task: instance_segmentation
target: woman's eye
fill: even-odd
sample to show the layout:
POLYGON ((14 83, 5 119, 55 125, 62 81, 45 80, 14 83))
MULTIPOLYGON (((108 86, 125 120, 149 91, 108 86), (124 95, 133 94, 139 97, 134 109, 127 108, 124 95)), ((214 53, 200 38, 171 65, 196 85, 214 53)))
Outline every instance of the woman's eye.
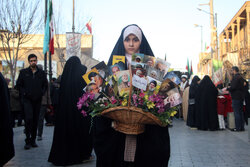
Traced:
POLYGON ((132 39, 136 42, 138 42, 140 40, 137 38, 132 39))

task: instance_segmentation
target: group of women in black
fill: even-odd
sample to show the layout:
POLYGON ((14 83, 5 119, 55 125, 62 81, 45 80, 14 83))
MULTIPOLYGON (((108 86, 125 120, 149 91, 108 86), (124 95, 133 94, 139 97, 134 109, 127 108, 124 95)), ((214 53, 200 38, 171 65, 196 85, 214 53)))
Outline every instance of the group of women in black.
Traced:
MULTIPOLYGON (((168 166, 168 163, 170 155, 170 143, 168 127, 162 127, 155 125, 146 125, 145 132, 136 136, 134 141, 136 142, 135 154, 132 160, 127 161, 125 153, 124 155, 126 135, 117 131, 112 128, 112 120, 102 116, 94 118, 92 125, 90 116, 84 117, 81 114, 76 105, 79 98, 83 93, 83 88, 87 85, 82 78, 82 75, 86 73, 87 68, 81 64, 79 57, 74 56, 69 58, 65 66, 61 79, 61 84, 59 92, 59 102, 58 111, 56 114, 55 127, 54 132, 53 141, 48 161, 56 165, 65 166, 67 165, 78 164, 90 159, 92 154, 92 150, 93 148, 96 156, 96 167, 164 167, 168 166)), ((148 55, 154 56, 152 51, 141 29, 136 25, 129 25, 123 29, 121 34, 111 54, 108 66, 112 65, 112 55, 124 55, 126 59, 126 69, 131 62, 132 53, 142 53, 148 55)))
POLYGON ((188 108, 187 125, 192 128, 196 128, 200 130, 218 130, 219 128, 217 109, 217 99, 218 91, 209 76, 206 75, 201 81, 198 76, 194 76, 191 83, 189 91, 189 104, 188 108))

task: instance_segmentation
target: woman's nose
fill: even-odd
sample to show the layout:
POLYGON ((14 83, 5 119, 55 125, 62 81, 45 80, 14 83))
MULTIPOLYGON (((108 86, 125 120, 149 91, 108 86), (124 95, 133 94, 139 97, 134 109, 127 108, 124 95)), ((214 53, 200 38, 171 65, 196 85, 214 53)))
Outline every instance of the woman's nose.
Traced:
POLYGON ((133 46, 133 41, 131 39, 129 42, 129 46, 133 46))

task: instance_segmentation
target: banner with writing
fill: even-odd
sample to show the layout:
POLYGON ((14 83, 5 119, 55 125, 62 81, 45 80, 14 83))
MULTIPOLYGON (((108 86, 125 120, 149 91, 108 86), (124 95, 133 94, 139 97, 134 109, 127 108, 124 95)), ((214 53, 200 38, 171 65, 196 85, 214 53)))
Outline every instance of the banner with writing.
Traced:
POLYGON ((67 61, 70 57, 75 56, 79 57, 80 59, 81 55, 81 34, 79 33, 67 32, 66 35, 66 57, 67 61))

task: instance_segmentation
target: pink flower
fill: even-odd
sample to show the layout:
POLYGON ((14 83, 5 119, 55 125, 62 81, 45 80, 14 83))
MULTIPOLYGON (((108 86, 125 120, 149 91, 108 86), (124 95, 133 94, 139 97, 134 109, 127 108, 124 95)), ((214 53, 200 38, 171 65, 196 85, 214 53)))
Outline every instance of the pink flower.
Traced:
POLYGON ((82 107, 82 103, 79 103, 78 101, 77 106, 77 107, 79 111, 82 107))
POLYGON ((113 95, 111 98, 111 103, 113 104, 117 103, 117 101, 113 95))
POLYGON ((143 98, 145 95, 142 91, 139 95, 139 97, 143 98))
POLYGON ((86 111, 82 110, 81 112, 84 117, 88 116, 87 115, 86 111))
POLYGON ((138 103, 137 105, 137 98, 138 98, 136 94, 133 94, 132 98, 133 98, 134 105, 137 107, 138 103))

